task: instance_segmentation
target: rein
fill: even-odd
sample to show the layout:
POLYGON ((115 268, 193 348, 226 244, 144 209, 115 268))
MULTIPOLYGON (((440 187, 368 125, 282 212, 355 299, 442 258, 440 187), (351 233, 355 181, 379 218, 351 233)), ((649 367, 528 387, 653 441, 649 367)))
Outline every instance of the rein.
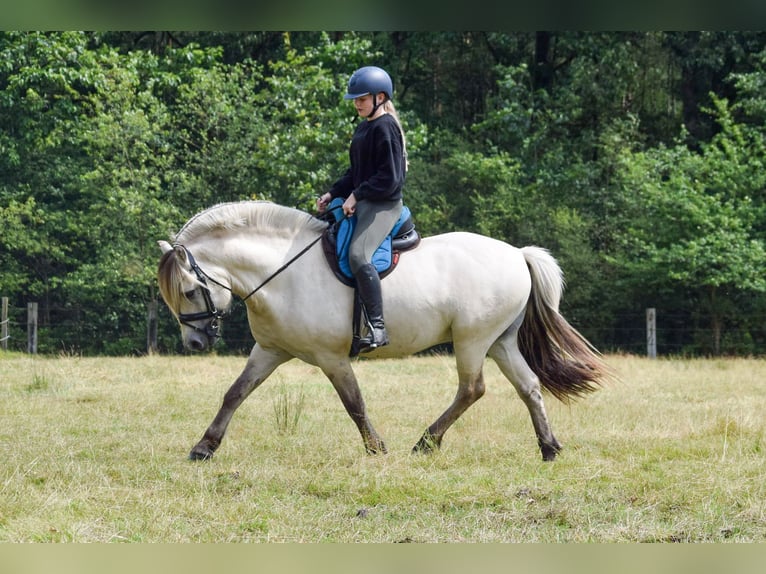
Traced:
MULTIPOLYGON (((219 332, 220 328, 219 320, 223 317, 224 313, 217 309, 213 301, 207 284, 207 280, 233 294, 231 287, 222 283, 204 271, 197 263, 190 250, 182 244, 175 244, 174 247, 181 247, 186 254, 191 267, 203 287, 202 292, 206 307, 206 311, 178 315, 179 321, 198 332, 205 334, 213 343, 220 338, 219 332), (196 326, 192 322, 211 318, 210 323, 203 328, 196 326)), ((246 301, 301 257, 323 238, 321 233, 317 238, 313 240, 294 256, 247 294, 242 300, 246 301)), ((342 219, 347 218, 344 213, 342 219)))
MULTIPOLYGON (((210 291, 207 285, 207 280, 232 293, 231 287, 222 283, 207 273, 199 266, 190 250, 182 244, 176 244, 175 247, 181 247, 186 254, 191 267, 203 287, 202 292, 206 307, 205 311, 178 315, 179 321, 199 332, 204 333, 210 340, 216 340, 220 337, 218 333, 220 327, 218 321, 222 318, 224 313, 217 309, 211 298, 210 291), (202 329, 190 323, 205 319, 212 319, 209 325, 202 329)), ((294 256, 247 294, 242 300, 247 300, 306 253, 312 247, 322 239, 322 233, 317 238, 313 240, 294 256)))
MULTIPOLYGON (((253 295, 286 269, 302 256, 322 238, 322 234, 313 240, 297 254, 273 273, 260 284, 241 299, 245 301, 253 295)), ((206 279, 228 291, 233 293, 231 287, 224 284, 214 278, 204 271, 196 262, 195 258, 187 247, 177 243, 176 246, 183 248, 187 255, 191 267, 202 284, 207 288, 207 284, 206 279)), ((209 307, 214 307, 211 300, 209 307)), ((206 304, 209 296, 209 290, 206 299, 206 304)))
MULTIPOLYGON (((304 255, 307 251, 322 239, 322 233, 317 238, 313 240, 297 254, 275 271, 260 284, 247 294, 242 300, 245 301, 248 299, 291 265, 298 259, 304 255)), ((190 251, 184 245, 176 244, 184 249, 188 257, 191 266, 202 283, 206 285, 205 277, 213 283, 233 293, 230 287, 218 281, 199 267, 190 251)), ((344 213, 338 221, 339 222, 348 217, 344 213)))
POLYGON ((244 302, 291 265, 293 263, 302 256, 322 238, 321 233, 317 238, 312 241, 296 255, 288 261, 248 294, 243 299, 244 302))

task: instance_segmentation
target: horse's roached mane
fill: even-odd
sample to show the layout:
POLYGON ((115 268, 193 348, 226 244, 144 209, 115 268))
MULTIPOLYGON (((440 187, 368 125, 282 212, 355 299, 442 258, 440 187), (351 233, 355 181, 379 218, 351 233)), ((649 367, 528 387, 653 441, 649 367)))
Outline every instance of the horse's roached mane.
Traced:
POLYGON ((215 230, 224 229, 235 229, 245 227, 251 227, 265 230, 284 231, 294 232, 303 228, 320 231, 327 227, 327 223, 314 217, 308 213, 276 204, 268 201, 240 201, 242 202, 221 203, 198 213, 187 222, 176 235, 174 239, 175 243, 181 243, 215 230))

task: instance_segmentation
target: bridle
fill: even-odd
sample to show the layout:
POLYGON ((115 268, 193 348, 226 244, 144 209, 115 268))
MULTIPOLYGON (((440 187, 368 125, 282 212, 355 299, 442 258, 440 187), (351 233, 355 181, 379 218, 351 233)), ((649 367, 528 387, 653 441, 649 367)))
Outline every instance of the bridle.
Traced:
MULTIPOLYGON (((201 290, 206 309, 196 313, 178 313, 178 319, 180 323, 207 337, 211 347, 220 337, 220 321, 226 312, 217 309, 212 299, 207 279, 233 294, 231 287, 220 282, 205 272, 197 263, 194 257, 188 248, 181 244, 177 244, 173 247, 181 247, 184 251, 191 267, 201 285, 201 290), (193 324, 197 321, 210 320, 203 328, 193 324)), ((246 301, 258 291, 302 256, 314 245, 322 239, 322 233, 316 239, 312 240, 309 244, 256 287, 241 300, 246 301)))
POLYGON ((208 275, 200 268, 191 252, 184 245, 179 245, 184 251, 187 257, 191 267, 201 285, 201 290, 206 309, 204 311, 193 313, 178 313, 178 319, 180 323, 207 337, 211 346, 220 339, 220 319, 224 316, 224 312, 217 309, 212 299, 210 291, 207 285, 207 279, 231 292, 231 288, 220 283, 208 275), (193 323, 207 319, 211 320, 202 328, 193 323))

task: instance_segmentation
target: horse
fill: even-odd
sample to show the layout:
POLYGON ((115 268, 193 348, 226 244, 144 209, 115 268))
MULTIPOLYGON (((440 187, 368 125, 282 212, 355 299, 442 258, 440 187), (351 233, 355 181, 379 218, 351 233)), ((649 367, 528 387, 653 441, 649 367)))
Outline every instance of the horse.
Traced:
MULTIPOLYGON (((219 321, 236 296, 245 300, 250 331, 255 341, 244 368, 227 391, 217 415, 188 455, 191 460, 209 460, 220 445, 236 409, 278 366, 294 358, 318 367, 332 384, 352 421, 357 425, 367 454, 386 453, 388 449, 370 421, 349 354, 352 338, 353 289, 338 281, 318 244, 329 223, 305 211, 265 201, 245 201, 219 204, 195 214, 170 241, 157 241, 162 252, 157 269, 160 294, 179 323, 184 346, 191 351, 206 351, 219 337, 219 321)), ((458 375, 457 392, 451 404, 424 432, 411 451, 427 453, 440 448, 444 434, 463 413, 485 393, 483 367, 486 357, 493 359, 527 407, 543 460, 553 461, 562 448, 551 430, 543 400, 542 388, 565 403, 599 389, 610 376, 602 355, 558 312, 565 279, 551 252, 539 246, 517 247, 483 235, 459 231, 424 237, 414 250, 402 253, 395 271, 382 280, 383 302, 390 343, 365 355, 370 358, 401 358, 451 342, 458 375)))

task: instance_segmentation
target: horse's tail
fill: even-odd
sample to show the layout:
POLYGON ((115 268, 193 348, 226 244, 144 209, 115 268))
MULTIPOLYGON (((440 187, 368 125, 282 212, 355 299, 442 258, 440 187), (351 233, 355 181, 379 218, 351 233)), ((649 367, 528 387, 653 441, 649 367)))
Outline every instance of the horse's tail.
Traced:
POLYGON ((557 262, 547 250, 536 246, 528 246, 521 249, 530 272, 532 283, 530 296, 523 321, 518 333, 519 348, 526 361, 538 377, 543 387, 561 401, 567 403, 573 398, 577 398, 594 391, 607 379, 612 377, 610 370, 602 360, 599 352, 574 328, 564 318, 558 311, 564 284, 563 274, 557 262))

